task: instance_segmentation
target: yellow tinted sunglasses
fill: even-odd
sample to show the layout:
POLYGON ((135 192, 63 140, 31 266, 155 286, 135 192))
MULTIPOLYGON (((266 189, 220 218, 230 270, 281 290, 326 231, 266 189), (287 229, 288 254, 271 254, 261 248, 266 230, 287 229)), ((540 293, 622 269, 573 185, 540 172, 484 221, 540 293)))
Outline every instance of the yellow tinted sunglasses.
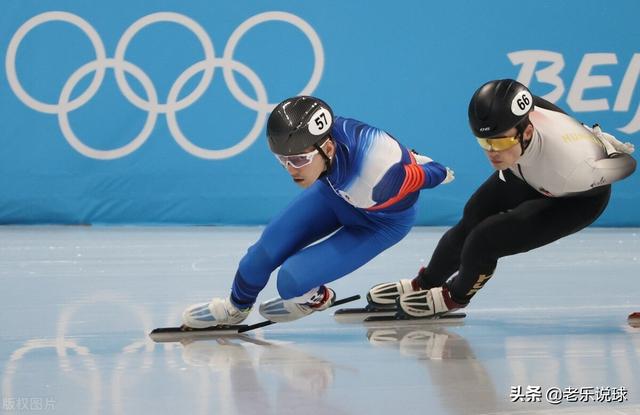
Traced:
POLYGON ((508 137, 486 138, 482 138, 476 137, 478 143, 484 150, 491 151, 502 151, 511 148, 519 143, 518 136, 510 136, 508 137))

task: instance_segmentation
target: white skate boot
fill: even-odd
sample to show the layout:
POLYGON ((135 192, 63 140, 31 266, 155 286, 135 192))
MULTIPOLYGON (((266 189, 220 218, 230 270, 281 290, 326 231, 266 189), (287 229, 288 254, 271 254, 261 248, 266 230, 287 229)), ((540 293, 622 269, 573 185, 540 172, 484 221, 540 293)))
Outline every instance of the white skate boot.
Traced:
POLYGON ((317 311, 321 311, 327 309, 334 303, 336 296, 335 292, 331 289, 324 286, 320 286, 299 297, 292 298, 288 300, 284 300, 281 298, 274 298, 262 303, 259 308, 260 314, 266 319, 275 322, 287 322, 296 320, 317 311))
POLYGON ((392 309, 396 307, 396 301, 401 294, 409 293, 421 290, 416 279, 402 279, 397 282, 391 282, 378 284, 372 287, 367 294, 367 300, 369 305, 374 308, 384 309, 387 308, 392 309))
POLYGON ((459 304, 452 299, 447 286, 441 286, 430 289, 404 294, 399 297, 398 302, 398 312, 413 317, 435 317, 467 306, 459 304))
POLYGON ((228 296, 226 299, 214 298, 210 303, 205 303, 195 304, 187 308, 183 313, 183 321, 184 325, 193 328, 205 328, 213 326, 218 326, 235 325, 240 323, 246 319, 251 311, 251 307, 240 309, 233 304, 228 296))

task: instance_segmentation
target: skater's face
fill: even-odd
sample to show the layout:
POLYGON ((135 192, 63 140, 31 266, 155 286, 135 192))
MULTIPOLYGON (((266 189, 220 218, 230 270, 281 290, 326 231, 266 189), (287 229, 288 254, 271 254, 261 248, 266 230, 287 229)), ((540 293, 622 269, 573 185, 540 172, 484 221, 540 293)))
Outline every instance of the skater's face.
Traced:
POLYGON ((521 138, 515 127, 494 137, 485 140, 477 139, 484 150, 493 168, 497 170, 505 170, 515 165, 522 155, 522 141, 527 142, 531 140, 533 133, 533 127, 530 123, 523 132, 521 138))
MULTIPOLYGON (((276 156, 281 163, 285 167, 295 183, 304 188, 311 186, 326 169, 326 164, 324 159, 315 147, 312 146, 304 150, 306 151, 300 155, 292 156, 291 163, 281 156, 276 156)), ((331 139, 327 139, 320 147, 331 160, 335 152, 335 145, 331 139)))

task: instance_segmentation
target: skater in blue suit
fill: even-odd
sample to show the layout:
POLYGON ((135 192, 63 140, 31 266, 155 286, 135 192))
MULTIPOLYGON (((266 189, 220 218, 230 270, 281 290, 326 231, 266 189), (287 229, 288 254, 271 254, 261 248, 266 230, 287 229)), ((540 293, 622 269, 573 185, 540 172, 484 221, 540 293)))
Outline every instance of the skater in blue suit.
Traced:
POLYGON ((334 116, 330 107, 320 99, 307 96, 297 96, 286 100, 275 107, 268 120, 267 133, 269 145, 276 158, 304 191, 268 224, 260 238, 247 252, 240 262, 228 297, 190 306, 183 314, 184 325, 195 328, 237 324, 247 318, 261 290, 265 287, 272 272, 278 267, 277 286, 280 297, 261 303, 259 313, 267 319, 278 322, 291 321, 327 308, 334 303, 336 295, 326 284, 349 274, 401 240, 411 230, 416 214, 415 204, 421 190, 454 180, 453 172, 435 161, 409 150, 384 131, 355 120, 334 116))

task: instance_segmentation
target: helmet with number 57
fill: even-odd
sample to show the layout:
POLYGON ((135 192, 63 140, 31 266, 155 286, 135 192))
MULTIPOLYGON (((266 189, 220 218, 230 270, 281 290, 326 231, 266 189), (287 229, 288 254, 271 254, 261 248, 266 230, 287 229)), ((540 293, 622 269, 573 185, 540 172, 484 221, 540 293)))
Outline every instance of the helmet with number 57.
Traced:
POLYGON ((333 114, 331 108, 323 101, 317 98, 309 96, 296 96, 285 100, 276 106, 270 115, 267 125, 267 135, 270 148, 272 152, 282 155, 290 155, 303 153, 307 148, 321 144, 329 134, 333 123, 333 114))
POLYGON ((469 124, 475 136, 481 138, 493 137, 512 128, 517 126, 526 119, 529 113, 533 108, 533 96, 526 86, 512 79, 503 79, 501 80, 494 80, 486 83, 476 90, 470 101, 468 111, 469 124))

